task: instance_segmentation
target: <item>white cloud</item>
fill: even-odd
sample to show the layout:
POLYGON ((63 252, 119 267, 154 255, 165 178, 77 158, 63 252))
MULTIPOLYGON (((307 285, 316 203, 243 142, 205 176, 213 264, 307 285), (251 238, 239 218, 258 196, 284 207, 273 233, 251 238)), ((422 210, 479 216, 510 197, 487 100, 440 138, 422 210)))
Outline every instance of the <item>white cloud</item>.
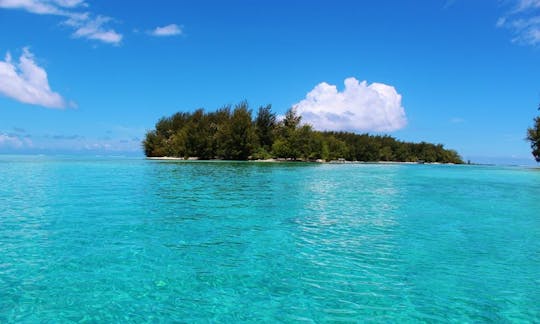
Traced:
POLYGON ((18 137, 9 135, 7 134, 0 133, 0 147, 6 147, 4 146, 11 147, 15 147, 17 148, 22 146, 22 142, 18 137))
POLYGON ((80 7, 78 6, 88 7, 88 4, 83 0, 53 0, 53 2, 59 6, 69 8, 80 7))
POLYGON ((0 0, 0 8, 9 9, 15 9, 24 10, 33 14, 48 15, 54 15, 68 18, 63 24, 73 27, 75 30, 73 34, 74 38, 86 38, 116 45, 120 43, 122 39, 122 35, 114 30, 105 26, 105 25, 113 20, 110 18, 99 15, 95 17, 89 12, 74 11, 79 9, 88 7, 88 4, 82 0, 0 0))
POLYGON ((71 15, 76 13, 68 10, 80 7, 85 7, 89 6, 82 0, 0 0, 0 8, 9 9, 18 9, 27 11, 31 13, 45 15, 56 15, 70 17, 71 15))
POLYGON ((32 142, 30 139, 26 138, 21 138, 17 136, 12 134, 0 133, 0 147, 15 148, 30 147, 32 146, 32 142))
POLYGON ((25 10, 31 13, 38 14, 66 15, 68 14, 62 10, 57 4, 51 1, 33 0, 0 0, 0 8, 11 9, 20 9, 25 10))
POLYGON ((535 46, 540 44, 540 0, 514 0, 514 8, 508 12, 505 16, 499 18, 496 23, 496 26, 500 28, 506 28, 512 31, 514 35, 512 41, 516 43, 535 46))
POLYGON ((84 37, 90 39, 99 40, 106 43, 109 43, 118 45, 122 41, 123 36, 112 29, 108 29, 103 26, 110 21, 111 21, 111 17, 100 16, 95 17, 97 18, 82 18, 84 19, 72 18, 69 19, 64 23, 77 29, 72 35, 76 38, 84 37))
POLYGON ((310 124, 317 130, 352 131, 362 132, 371 131, 393 131, 403 128, 407 122, 404 109, 401 105, 401 95, 396 92, 395 87, 380 83, 373 83, 369 85, 366 81, 359 82, 356 78, 347 78, 344 83, 346 88, 341 92, 336 87, 325 82, 319 84, 307 94, 306 98, 293 106, 302 117, 303 122, 310 124))
POLYGON ((169 24, 169 25, 161 27, 157 27, 149 33, 152 35, 155 36, 172 36, 181 35, 182 33, 182 28, 175 24, 169 24))
POLYGON ((527 10, 532 8, 532 9, 536 8, 540 8, 540 0, 518 0, 516 11, 522 11, 527 10))
POLYGON ((10 54, 6 53, 5 61, 0 61, 0 93, 6 96, 21 102, 31 104, 38 105, 50 108, 66 108, 66 101, 57 93, 52 91, 49 85, 46 71, 35 63, 33 54, 25 47, 18 63, 13 62, 10 54))

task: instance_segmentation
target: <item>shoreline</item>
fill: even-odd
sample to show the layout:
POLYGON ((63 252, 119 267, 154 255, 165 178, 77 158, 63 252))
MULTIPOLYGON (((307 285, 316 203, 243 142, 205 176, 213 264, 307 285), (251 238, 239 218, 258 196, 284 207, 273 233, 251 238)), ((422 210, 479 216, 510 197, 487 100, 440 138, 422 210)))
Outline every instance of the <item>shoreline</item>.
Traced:
POLYGON ((277 159, 247 160, 232 160, 210 159, 201 159, 194 157, 187 158, 162 156, 164 157, 144 157, 148 160, 165 161, 170 161, 193 162, 197 161, 200 162, 244 162, 267 163, 305 163, 328 164, 380 164, 403 165, 420 165, 424 164, 429 165, 459 165, 454 163, 428 162, 416 162, 394 161, 351 161, 339 160, 325 161, 320 159, 311 161, 298 160, 284 159, 283 158, 277 159))

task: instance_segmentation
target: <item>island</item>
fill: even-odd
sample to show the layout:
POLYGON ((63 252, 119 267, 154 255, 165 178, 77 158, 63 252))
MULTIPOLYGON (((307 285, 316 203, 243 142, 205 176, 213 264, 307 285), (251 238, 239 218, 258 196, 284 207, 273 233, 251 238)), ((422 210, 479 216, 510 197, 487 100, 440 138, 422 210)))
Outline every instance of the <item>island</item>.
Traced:
POLYGON ((462 159, 455 150, 445 149, 443 145, 423 142, 415 143, 400 141, 388 135, 357 134, 352 132, 318 131, 311 126, 301 122, 301 117, 294 108, 289 109, 284 116, 280 117, 271 110, 271 105, 259 107, 255 118, 246 101, 233 106, 225 106, 212 112, 207 112, 203 109, 198 109, 192 112, 178 112, 169 117, 163 117, 155 124, 155 129, 148 131, 142 143, 145 155, 150 158, 159 158, 239 160, 253 160, 322 161, 403 162, 442 163, 463 164, 462 159))

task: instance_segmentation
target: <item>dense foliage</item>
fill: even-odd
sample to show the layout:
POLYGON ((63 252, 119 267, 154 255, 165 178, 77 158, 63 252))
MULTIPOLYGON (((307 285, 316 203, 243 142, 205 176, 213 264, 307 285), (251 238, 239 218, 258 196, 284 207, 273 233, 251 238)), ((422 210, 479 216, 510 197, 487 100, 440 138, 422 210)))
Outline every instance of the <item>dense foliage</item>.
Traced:
POLYGON ((301 117, 292 109, 288 110, 283 119, 278 121, 276 114, 271 111, 271 106, 260 107, 254 120, 247 103, 243 102, 233 108, 227 106, 210 113, 200 109, 191 113, 179 112, 171 116, 160 119, 156 124, 155 129, 147 133, 143 145, 147 157, 196 157, 200 159, 219 159, 236 160, 282 158, 297 160, 311 160, 322 159, 327 161, 341 159, 352 161, 406 161, 415 162, 419 161, 449 163, 464 163, 454 150, 447 150, 440 144, 436 145, 423 142, 419 143, 411 143, 399 141, 389 136, 377 136, 344 132, 323 132, 313 130, 311 126, 301 124, 301 117))
MULTIPOLYGON (((539 116, 534 119, 534 125, 530 128, 528 129, 527 136, 527 140, 529 140, 531 145, 532 153, 534 157, 537 162, 540 162, 540 116, 539 116)), ((540 110, 540 105, 538 109, 540 110)))

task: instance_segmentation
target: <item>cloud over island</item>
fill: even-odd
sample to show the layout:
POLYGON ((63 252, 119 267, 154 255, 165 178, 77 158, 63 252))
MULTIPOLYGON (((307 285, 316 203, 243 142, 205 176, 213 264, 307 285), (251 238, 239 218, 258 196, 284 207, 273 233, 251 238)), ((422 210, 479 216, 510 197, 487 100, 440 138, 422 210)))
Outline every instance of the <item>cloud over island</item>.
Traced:
POLYGON ((393 86, 380 83, 369 84, 365 81, 360 82, 355 78, 351 77, 344 80, 345 87, 343 91, 339 91, 336 86, 323 82, 314 87, 305 98, 293 106, 302 117, 304 122, 319 130, 364 132, 375 131, 393 131, 398 130, 406 126, 407 120, 404 109, 401 104, 401 96, 393 86))

